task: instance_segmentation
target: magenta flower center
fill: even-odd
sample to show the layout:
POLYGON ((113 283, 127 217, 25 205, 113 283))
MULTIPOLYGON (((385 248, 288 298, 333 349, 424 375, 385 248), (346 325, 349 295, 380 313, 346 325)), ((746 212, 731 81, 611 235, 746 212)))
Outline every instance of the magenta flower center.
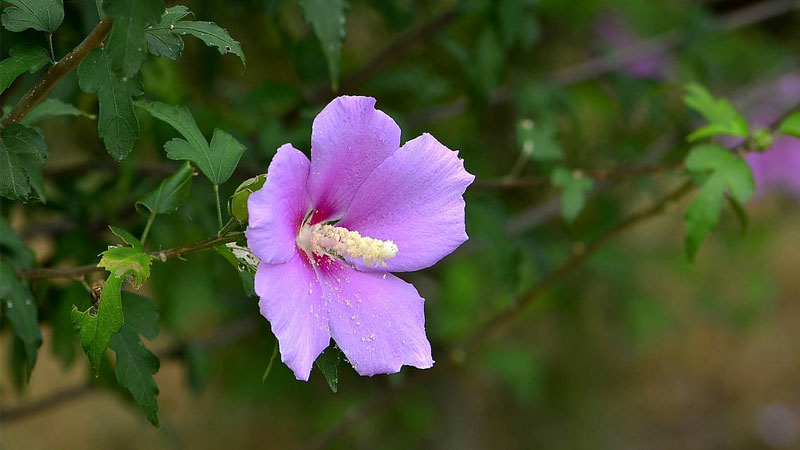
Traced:
POLYGON ((390 240, 383 240, 362 236, 359 232, 327 223, 317 223, 312 225, 310 220, 306 220, 300 227, 296 240, 298 247, 303 250, 312 264, 316 264, 316 258, 344 259, 346 257, 363 260, 368 266, 386 266, 385 261, 396 256, 399 248, 390 240))

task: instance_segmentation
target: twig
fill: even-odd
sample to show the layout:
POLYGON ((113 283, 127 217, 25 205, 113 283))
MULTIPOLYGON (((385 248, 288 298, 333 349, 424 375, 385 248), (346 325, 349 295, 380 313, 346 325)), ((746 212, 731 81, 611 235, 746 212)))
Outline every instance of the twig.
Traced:
MULTIPOLYGON (((154 260, 165 261, 201 252, 226 243, 238 241, 244 237, 244 233, 239 232, 221 236, 216 236, 197 243, 187 245, 165 250, 154 251, 150 253, 154 260)), ((22 269, 17 271, 17 275, 21 278, 33 279, 44 278, 70 278, 79 277, 91 273, 106 270, 93 264, 86 265, 66 268, 48 268, 22 269)))
POLYGON ((100 45, 111 30, 112 19, 106 18, 101 20, 83 41, 59 61, 53 64, 48 71, 36 84, 14 107, 0 122, 0 129, 19 122, 23 119, 32 108, 42 101, 61 79, 74 70, 89 52, 100 45))
MULTIPOLYGON (((601 169, 582 172, 583 175, 596 181, 617 180, 621 180, 646 175, 653 175, 662 174, 682 167, 682 162, 677 162, 649 167, 640 167, 624 169, 601 169)), ((521 178, 503 177, 503 178, 480 180, 475 181, 474 186, 479 188, 494 189, 519 188, 525 188, 541 186, 550 184, 550 177, 531 177, 521 178)))

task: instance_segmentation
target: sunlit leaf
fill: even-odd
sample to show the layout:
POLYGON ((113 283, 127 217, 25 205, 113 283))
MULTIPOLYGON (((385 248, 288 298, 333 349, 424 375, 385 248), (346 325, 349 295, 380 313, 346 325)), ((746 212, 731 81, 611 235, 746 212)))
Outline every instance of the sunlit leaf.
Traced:
POLYGON ((697 83, 690 83, 686 88, 684 99, 686 105, 702 114, 709 124, 694 131, 687 138, 692 141, 716 135, 727 135, 745 138, 748 134, 748 124, 735 107, 723 98, 715 99, 707 89, 697 83))
POLYGON ((780 123, 779 127, 779 131, 785 134, 800 138, 800 111, 798 111, 793 113, 787 117, 780 123))

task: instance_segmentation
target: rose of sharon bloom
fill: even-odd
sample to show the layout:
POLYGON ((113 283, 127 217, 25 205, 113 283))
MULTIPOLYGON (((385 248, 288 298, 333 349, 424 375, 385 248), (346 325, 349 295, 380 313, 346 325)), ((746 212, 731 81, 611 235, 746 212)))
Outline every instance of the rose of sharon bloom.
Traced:
POLYGON ((279 148, 269 167, 265 185, 248 198, 249 225, 246 231, 248 246, 260 260, 254 281, 261 313, 269 322, 278 340, 282 361, 292 369, 297 379, 308 380, 315 359, 333 339, 359 374, 370 375, 398 372, 403 365, 429 369, 434 363, 424 327, 423 299, 412 285, 389 273, 421 270, 436 263, 467 240, 463 194, 475 177, 467 172, 457 154, 426 133, 400 146, 400 128, 388 115, 374 108, 374 98, 342 96, 329 103, 313 121, 310 159, 287 143, 279 148))

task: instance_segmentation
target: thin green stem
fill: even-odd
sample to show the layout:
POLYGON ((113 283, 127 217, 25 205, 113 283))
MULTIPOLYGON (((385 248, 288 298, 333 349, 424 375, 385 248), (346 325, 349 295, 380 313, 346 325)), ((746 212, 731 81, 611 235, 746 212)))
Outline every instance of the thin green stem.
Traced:
POLYGON ((56 60, 54 52, 53 40, 52 33, 47 33, 49 48, 51 60, 51 62, 55 63, 57 61, 56 60))
POLYGON ((219 193, 219 188, 217 184, 213 185, 213 189, 215 197, 217 218, 218 230, 223 228, 222 218, 221 205, 219 193))
POLYGON ((218 236, 222 236, 226 234, 236 227, 238 223, 237 219, 231 218, 225 225, 223 228, 218 231, 218 236))
POLYGON ((520 152, 520 154, 518 158, 514 164, 511 170, 507 176, 507 178, 512 180, 518 178, 522 171, 528 159, 528 157, 524 152, 520 152))
POLYGON ((143 246, 146 242, 147 237, 153 222, 154 222, 156 215, 157 214, 153 211, 150 215, 147 222, 144 230, 140 239, 142 243, 143 246))

